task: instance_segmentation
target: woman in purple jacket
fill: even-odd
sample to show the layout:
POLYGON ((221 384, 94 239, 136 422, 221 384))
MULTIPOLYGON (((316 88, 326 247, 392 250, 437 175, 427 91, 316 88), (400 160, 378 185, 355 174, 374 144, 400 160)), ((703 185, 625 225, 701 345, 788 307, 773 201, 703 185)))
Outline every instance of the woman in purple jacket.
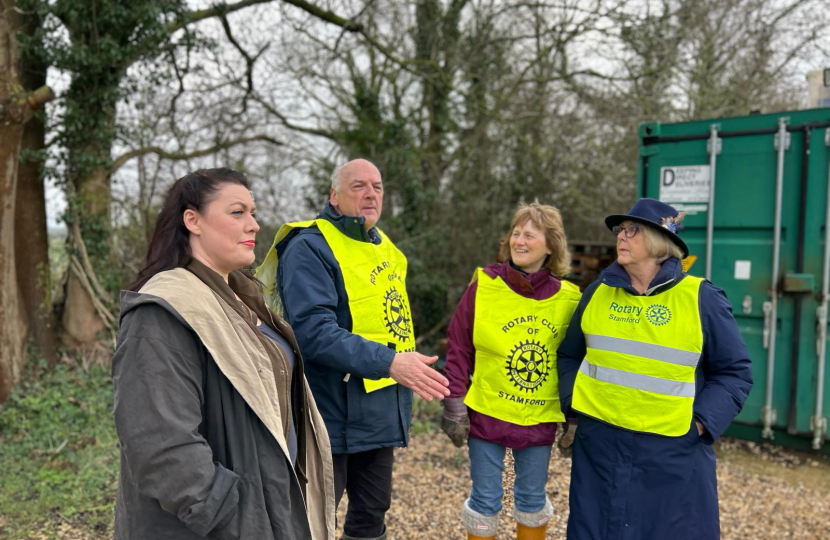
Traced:
POLYGON ((534 203, 520 206, 512 221, 510 230, 502 239, 498 263, 479 270, 460 301, 449 328, 445 374, 450 382, 450 397, 444 399, 443 429, 458 448, 468 443, 473 492, 463 505, 462 516, 470 540, 495 538, 501 507, 505 448, 512 449, 515 465, 514 502, 513 515, 517 522, 517 540, 544 540, 545 530, 554 510, 545 492, 549 460, 558 422, 564 421, 559 405, 556 351, 580 298, 579 288, 556 277, 570 272, 570 256, 560 214, 554 207, 534 203))

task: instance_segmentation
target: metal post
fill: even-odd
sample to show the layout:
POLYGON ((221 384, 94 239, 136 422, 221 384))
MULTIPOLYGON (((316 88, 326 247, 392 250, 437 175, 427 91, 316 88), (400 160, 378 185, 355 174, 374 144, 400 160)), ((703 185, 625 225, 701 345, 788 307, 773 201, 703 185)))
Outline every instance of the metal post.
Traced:
MULTIPOLYGON (((830 300, 830 166, 828 168, 827 197, 825 219, 825 230, 821 304, 817 309, 817 331, 816 346, 818 359, 817 368, 817 384, 815 413, 810 422, 813 433, 812 447, 817 450, 822 446, 827 427, 827 420, 823 415, 823 401, 825 370, 828 311, 828 300, 830 300)), ((830 148, 830 127, 825 132, 825 144, 830 148)))
POLYGON ((722 140, 718 136, 718 125, 713 123, 710 127, 710 137, 707 142, 707 151, 710 155, 710 176, 709 197, 707 215, 706 261, 705 272, 705 276, 707 280, 711 280, 712 256, 714 221, 715 189, 717 155, 722 151, 722 140))
POLYGON ((787 118, 780 118, 778 122, 779 128, 775 138, 775 147, 778 153, 777 162, 776 191, 774 227, 773 252, 770 294, 770 330, 768 347, 767 374, 765 404, 762 410, 762 417, 763 425, 762 438, 774 439, 772 427, 776 419, 776 410, 772 407, 775 358, 775 352, 777 332, 778 282, 780 250, 782 202, 783 196, 784 156, 790 145, 790 135, 787 131, 787 118))

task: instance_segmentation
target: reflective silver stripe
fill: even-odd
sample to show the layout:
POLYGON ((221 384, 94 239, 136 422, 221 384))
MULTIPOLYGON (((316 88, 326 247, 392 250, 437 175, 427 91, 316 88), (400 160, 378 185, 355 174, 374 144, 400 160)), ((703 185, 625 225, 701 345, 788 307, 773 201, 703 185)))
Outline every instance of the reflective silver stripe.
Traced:
POLYGON ((676 381, 628 372, 591 364, 586 358, 580 366, 580 370, 583 374, 596 380, 630 388, 656 393, 680 397, 695 397, 695 383, 676 381))
POLYGON ((589 348, 624 354, 628 354, 682 366, 697 367, 701 353, 689 351, 653 344, 620 338, 591 334, 585 334, 586 344, 589 348))

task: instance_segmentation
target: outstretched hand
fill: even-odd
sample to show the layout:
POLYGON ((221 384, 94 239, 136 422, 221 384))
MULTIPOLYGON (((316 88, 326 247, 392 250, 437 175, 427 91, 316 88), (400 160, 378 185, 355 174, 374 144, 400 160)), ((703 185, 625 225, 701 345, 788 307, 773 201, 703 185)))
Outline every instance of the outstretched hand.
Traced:
POLYGON ((398 383, 412 390, 426 400, 430 401, 434 398, 441 399, 449 395, 448 380, 437 371, 428 366, 438 360, 438 356, 428 357, 415 351, 396 354, 389 369, 389 376, 398 383))

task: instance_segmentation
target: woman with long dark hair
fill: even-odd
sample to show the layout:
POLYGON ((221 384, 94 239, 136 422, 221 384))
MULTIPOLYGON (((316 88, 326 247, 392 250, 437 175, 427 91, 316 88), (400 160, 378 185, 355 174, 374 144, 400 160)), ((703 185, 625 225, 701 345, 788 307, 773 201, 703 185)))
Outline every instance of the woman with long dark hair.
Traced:
POLYGON ((255 206, 246 177, 240 173, 223 168, 196 171, 179 179, 168 192, 148 251, 147 261, 131 288, 121 296, 121 330, 113 362, 114 412, 121 449, 121 469, 115 520, 116 539, 315 539, 334 539, 333 476, 328 435, 305 381, 302 359, 290 326, 266 307, 256 281, 242 269, 253 263, 256 231, 255 206))

